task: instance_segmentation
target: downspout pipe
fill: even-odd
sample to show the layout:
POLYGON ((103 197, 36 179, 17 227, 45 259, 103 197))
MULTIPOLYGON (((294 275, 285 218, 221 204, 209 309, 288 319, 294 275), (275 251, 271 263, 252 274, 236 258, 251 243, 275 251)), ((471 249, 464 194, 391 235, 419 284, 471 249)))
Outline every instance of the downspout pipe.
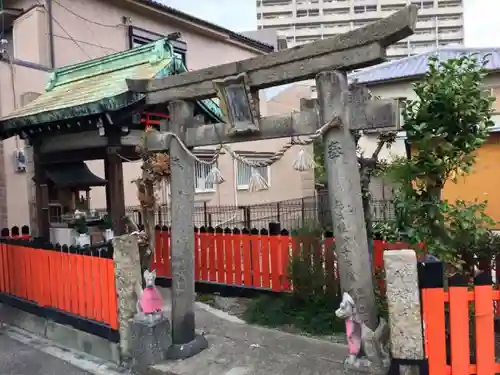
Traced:
POLYGON ((50 67, 51 69, 55 69, 55 50, 54 46, 53 17, 53 7, 52 9, 53 1, 51 0, 46 0, 46 5, 48 16, 48 31, 49 41, 50 67))

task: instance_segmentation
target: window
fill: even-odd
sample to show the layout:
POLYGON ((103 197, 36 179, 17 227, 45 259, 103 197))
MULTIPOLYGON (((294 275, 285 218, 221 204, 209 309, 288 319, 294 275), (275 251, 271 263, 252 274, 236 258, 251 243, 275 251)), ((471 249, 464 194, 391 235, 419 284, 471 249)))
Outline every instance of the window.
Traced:
MULTIPOLYGON (((215 191, 215 187, 213 183, 208 183, 207 179, 213 166, 197 162, 195 162, 195 193, 213 192, 215 191)), ((206 161, 212 160, 207 158, 206 161)))
POLYGON ((358 14, 368 12, 374 12, 378 9, 377 8, 375 5, 372 5, 368 6, 355 6, 354 9, 354 13, 358 14))
POLYGON ((418 29, 416 30, 414 35, 429 35, 434 34, 434 29, 429 28, 426 28, 422 29, 418 29))
POLYGON ((453 1, 442 1, 438 3, 439 8, 455 7, 459 7, 462 6, 462 1, 458 0, 459 1, 455 1, 451 0, 453 1))
POLYGON ((293 1, 289 0, 263 0, 262 3, 263 6, 282 6, 291 5, 293 1))
POLYGON ((443 16, 438 16, 438 21, 442 21, 461 20, 461 16, 459 15, 445 15, 443 16))
POLYGON ((326 28, 345 28, 350 26, 349 22, 327 22, 329 23, 325 23, 322 25, 326 28))
POLYGON ((381 10, 384 11, 396 11, 400 10, 404 8, 404 5, 381 5, 381 10))
POLYGON ((289 18, 293 17, 293 12, 265 12, 267 13, 263 13, 263 18, 266 19, 282 19, 289 18))
POLYGON ((434 6, 434 2, 432 1, 416 0, 411 1, 420 8, 427 9, 433 8, 434 6))
POLYGON ((296 30, 320 30, 321 24, 319 23, 304 23, 296 26, 296 30))
POLYGON ((428 22, 433 20, 433 18, 431 17, 418 17, 417 20, 417 22, 428 22))
MULTIPOLYGON (((237 190, 248 190, 252 173, 252 167, 251 167, 237 160, 236 163, 237 177, 236 175, 237 190)), ((270 167, 253 167, 257 170, 265 181, 270 185, 270 167)), ((254 159, 254 161, 258 161, 260 159, 254 159)), ((248 160, 252 160, 247 158, 246 158, 248 160)))
MULTIPOLYGON (((144 29, 133 26, 129 26, 129 48, 134 48, 151 42, 165 37, 167 36, 156 33, 151 32, 144 29)), ((184 41, 180 40, 170 41, 174 51, 175 56, 181 59, 185 65, 187 65, 186 61, 187 45, 184 41)))
POLYGON ((349 8, 345 8, 343 9, 324 9, 323 12, 324 15, 338 15, 349 14, 349 8))

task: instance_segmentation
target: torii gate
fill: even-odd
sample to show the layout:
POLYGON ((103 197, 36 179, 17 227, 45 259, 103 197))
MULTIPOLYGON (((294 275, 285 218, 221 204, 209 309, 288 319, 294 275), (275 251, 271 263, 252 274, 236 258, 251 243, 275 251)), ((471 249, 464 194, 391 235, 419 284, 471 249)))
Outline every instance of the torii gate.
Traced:
MULTIPOLYGON (((357 86, 349 88, 345 72, 373 65, 384 61, 387 47, 413 33, 417 17, 417 6, 410 5, 397 13, 361 28, 328 39, 249 59, 159 79, 127 81, 130 91, 144 93, 148 105, 169 103, 170 129, 188 148, 220 144, 313 134, 323 127, 328 184, 342 289, 354 298, 360 318, 373 331, 377 325, 376 310, 370 264, 355 146, 349 129, 385 128, 397 126, 399 119, 399 107, 397 101, 378 100, 370 101, 366 88, 357 86), (258 109, 258 90, 316 77, 319 104, 307 105, 301 112, 282 117, 260 117, 258 109), (226 116, 226 123, 194 126, 192 101, 216 97, 220 97, 226 116)), ((194 237, 192 221, 194 206, 194 162, 178 141, 171 141, 172 133, 147 133, 146 148, 151 152, 169 150, 171 159, 172 231, 172 327, 173 345, 169 354, 169 358, 185 358, 195 354, 207 346, 206 341, 195 335, 194 308, 194 237)))

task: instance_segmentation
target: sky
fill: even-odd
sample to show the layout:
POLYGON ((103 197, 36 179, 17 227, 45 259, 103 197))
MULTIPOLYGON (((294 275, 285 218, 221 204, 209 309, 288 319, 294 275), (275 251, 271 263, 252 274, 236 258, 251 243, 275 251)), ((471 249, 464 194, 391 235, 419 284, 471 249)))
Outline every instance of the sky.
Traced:
POLYGON ((500 47, 500 24, 498 16, 500 13, 500 0, 464 0, 465 39, 466 46, 471 47, 500 47))
POLYGON ((257 29, 256 10, 256 0, 162 0, 165 4, 213 23, 238 32, 255 30, 257 29))
MULTIPOLYGON (((256 4, 255 0, 163 0, 166 4, 178 9, 235 31, 244 31, 255 30, 257 26, 256 17, 256 4)), ((466 46, 475 47, 485 47, 500 46, 500 23, 498 19, 500 12, 500 0, 463 0, 465 11, 465 40, 466 46)))
MULTIPOLYGON (((235 31, 246 31, 257 29, 256 10, 256 0, 157 0, 182 11, 235 31)), ((500 22, 498 16, 500 13, 500 0, 462 0, 464 5, 464 14, 465 28, 464 32, 465 44, 468 47, 500 47, 500 22)), ((266 95, 268 99, 280 92, 284 87, 266 90, 266 95)))

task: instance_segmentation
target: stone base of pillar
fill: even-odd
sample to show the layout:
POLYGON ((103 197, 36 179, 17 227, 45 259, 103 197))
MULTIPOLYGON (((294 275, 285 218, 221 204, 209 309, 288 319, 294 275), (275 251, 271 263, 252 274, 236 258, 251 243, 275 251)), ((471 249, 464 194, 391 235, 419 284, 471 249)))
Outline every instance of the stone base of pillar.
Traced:
POLYGON ((344 364, 344 374, 349 375, 384 375, 388 374, 390 366, 390 362, 388 361, 381 366, 377 366, 372 364, 369 360, 366 360, 362 358, 354 363, 348 363, 347 360, 344 364))
POLYGON ((146 316, 139 316, 130 320, 130 340, 129 345, 132 363, 132 368, 137 369, 146 369, 150 366, 164 361, 167 351, 171 345, 171 340, 170 323, 168 318, 164 316, 157 317, 150 319, 146 316))
POLYGON ((167 351, 166 358, 170 360, 185 359, 193 356, 199 353, 208 348, 208 341, 204 336, 200 335, 196 335, 194 339, 188 343, 182 344, 175 344, 171 345, 167 351))

